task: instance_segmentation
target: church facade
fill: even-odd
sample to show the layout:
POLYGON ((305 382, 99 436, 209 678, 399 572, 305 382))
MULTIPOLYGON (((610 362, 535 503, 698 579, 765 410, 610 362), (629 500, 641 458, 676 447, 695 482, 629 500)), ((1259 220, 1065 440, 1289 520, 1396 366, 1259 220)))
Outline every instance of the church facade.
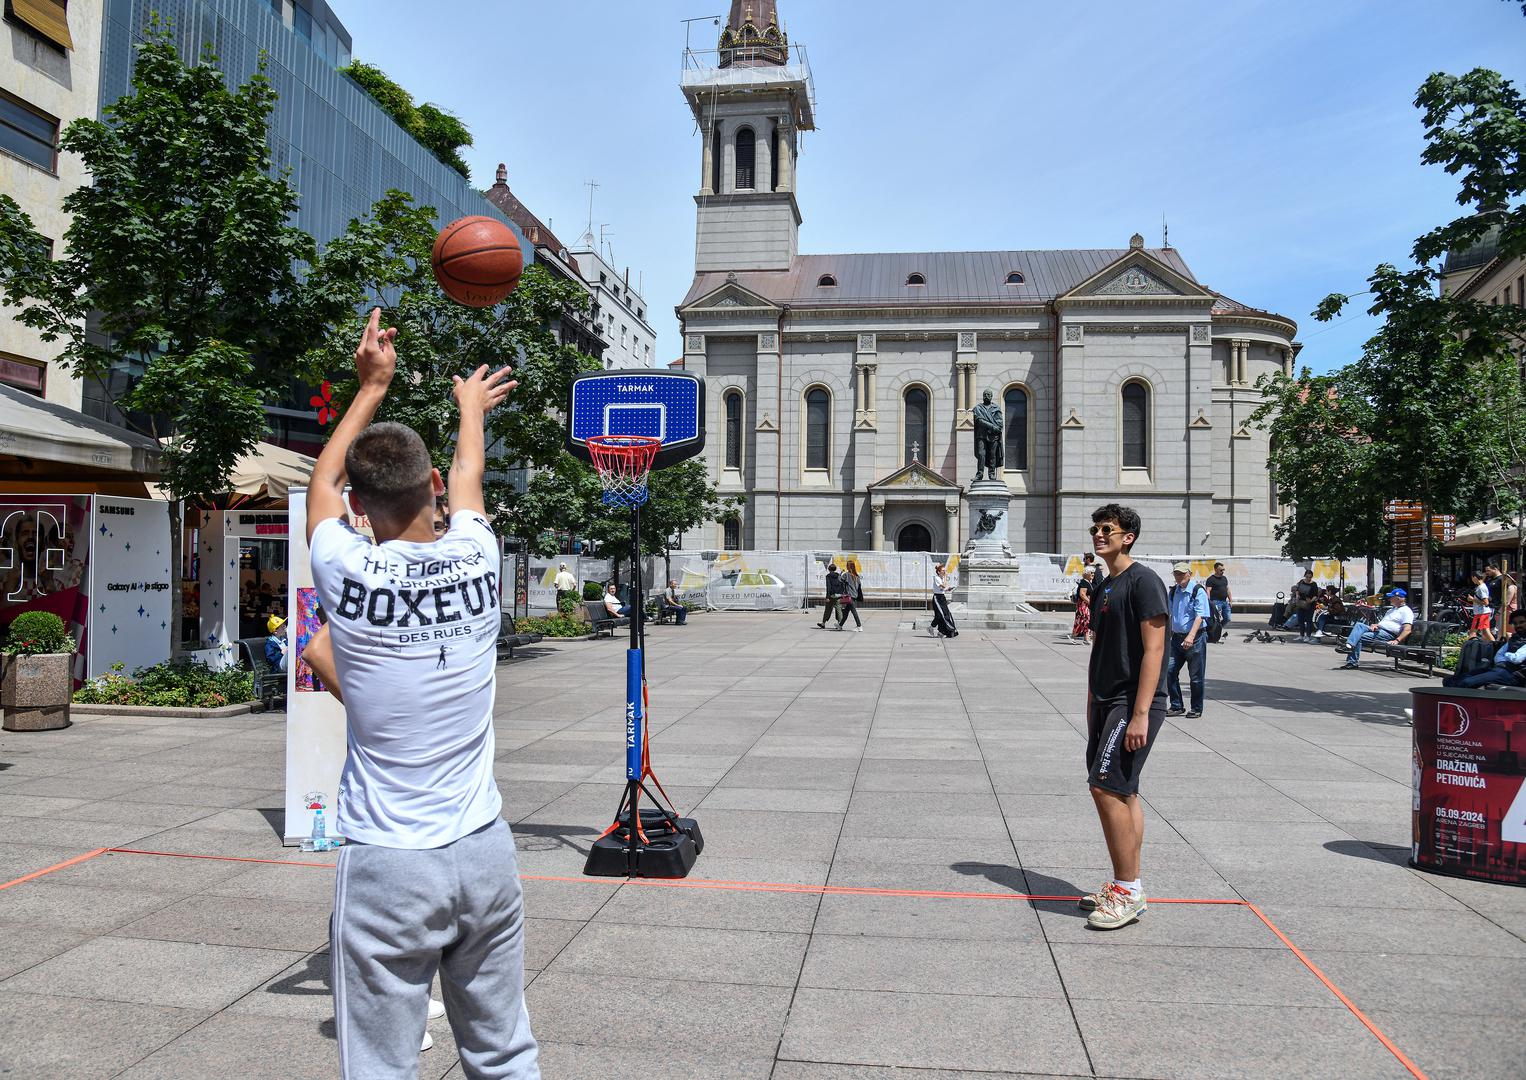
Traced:
POLYGON ((1176 248, 1148 248, 1137 234, 1118 248, 820 255, 798 253, 797 159, 800 133, 815 127, 810 69, 794 55, 772 0, 734 0, 714 66, 689 66, 682 85, 703 139, 694 281, 679 308, 686 368, 707 380, 707 463, 722 492, 748 496, 739 519, 714 523, 713 545, 728 549, 958 551, 969 534, 964 492, 976 475, 974 410, 988 392, 1005 419, 999 475, 1013 493, 1008 532, 1014 551, 1063 552, 1085 548, 1091 510, 1109 500, 1135 506, 1144 520, 1139 553, 1278 554, 1273 529, 1282 516, 1267 471, 1267 434, 1247 421, 1260 403, 1257 378, 1293 368, 1295 322, 1234 301, 1200 283, 1176 248))

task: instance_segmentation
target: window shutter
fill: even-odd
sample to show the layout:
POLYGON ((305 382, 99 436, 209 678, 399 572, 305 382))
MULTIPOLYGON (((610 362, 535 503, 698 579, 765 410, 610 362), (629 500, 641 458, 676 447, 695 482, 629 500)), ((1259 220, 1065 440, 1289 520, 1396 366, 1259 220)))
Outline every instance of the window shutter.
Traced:
POLYGON ((68 25, 67 12, 67 0, 6 0, 6 13, 62 48, 69 50, 74 48, 68 25))

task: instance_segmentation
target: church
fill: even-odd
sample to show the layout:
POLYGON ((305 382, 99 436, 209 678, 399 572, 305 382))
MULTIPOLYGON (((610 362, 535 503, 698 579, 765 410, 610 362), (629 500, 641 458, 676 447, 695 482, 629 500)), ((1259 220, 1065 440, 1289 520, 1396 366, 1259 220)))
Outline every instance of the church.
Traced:
POLYGON ((970 534, 965 492, 976 475, 973 411, 988 393, 1005 418, 999 474, 1013 494, 1007 536, 1014 552, 1068 552, 1085 548, 1092 509, 1111 500, 1134 506, 1145 521, 1138 554, 1276 555, 1281 550, 1272 532, 1282 513, 1267 473, 1267 433, 1247 422, 1262 400, 1254 384, 1261 375, 1293 370, 1295 322, 1236 301, 1200 283, 1176 248, 1148 248, 1138 233, 1116 248, 863 254, 799 253, 799 135, 815 128, 812 72, 787 37, 774 0, 734 0, 711 64, 687 63, 681 84, 701 137, 694 280, 677 311, 683 332, 683 368, 706 379, 707 462, 721 492, 748 497, 739 518, 714 523, 712 544, 725 549, 956 551, 970 534))

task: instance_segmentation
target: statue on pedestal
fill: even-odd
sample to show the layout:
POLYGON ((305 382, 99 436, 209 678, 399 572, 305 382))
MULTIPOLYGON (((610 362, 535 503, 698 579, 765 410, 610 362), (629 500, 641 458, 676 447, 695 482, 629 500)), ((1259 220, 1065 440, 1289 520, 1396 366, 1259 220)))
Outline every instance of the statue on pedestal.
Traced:
POLYGON ((1004 463, 1004 418, 1001 406, 994 404, 992 391, 985 390, 982 402, 972 410, 976 464, 975 480, 981 481, 983 469, 986 474, 985 478, 997 481, 999 471, 1004 463))

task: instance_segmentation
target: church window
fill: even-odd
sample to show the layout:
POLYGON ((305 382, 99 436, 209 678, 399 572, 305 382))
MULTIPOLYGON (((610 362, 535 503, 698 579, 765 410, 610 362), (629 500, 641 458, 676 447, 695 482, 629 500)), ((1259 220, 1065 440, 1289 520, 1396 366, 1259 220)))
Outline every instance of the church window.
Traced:
POLYGON ((1135 380, 1124 385, 1122 392, 1122 467, 1127 468, 1149 468, 1149 389, 1143 382, 1135 380))
POLYGON ((929 395, 927 389, 919 385, 907 387, 903 395, 903 464, 908 464, 914 460, 926 463, 929 458, 928 446, 929 432, 929 395))
POLYGON ((816 386, 808 389, 804 397, 806 414, 805 433, 805 469, 827 471, 830 454, 830 421, 831 401, 829 392, 824 387, 816 386))
POLYGON ((915 272, 909 275, 906 281, 906 286, 924 286, 926 282, 925 276, 921 273, 915 272))
POLYGON ((832 274, 822 274, 817 283, 817 287, 836 287, 838 284, 837 280, 832 274))
POLYGON ((1025 279, 1023 274, 1017 271, 1011 271, 1006 276, 1006 284, 1011 285, 1020 285, 1025 283, 1025 279))
POLYGON ((735 186, 737 190, 749 190, 755 187, 755 169, 756 137, 752 127, 742 127, 737 132, 735 146, 735 169, 736 173, 735 186))
POLYGON ((777 190, 779 186, 779 171, 780 155, 779 151, 780 133, 776 126, 771 133, 771 148, 770 159, 771 171, 769 191, 777 190))
MULTIPOLYGON (((711 168, 711 191, 718 192, 722 191, 723 155, 717 150, 712 153, 711 168)), ((720 146, 722 125, 716 122, 711 145, 720 146)))
POLYGON ((740 469, 742 458, 742 431, 743 397, 740 391, 730 390, 725 395, 724 403, 725 419, 725 469, 740 469))
POLYGON ((730 517, 723 524, 723 548, 730 551, 741 550, 741 523, 739 518, 730 517))
POLYGON ((1005 420, 1004 441, 1004 471, 1021 472, 1028 470, 1028 421, 1029 399, 1027 391, 1019 386, 1008 387, 1003 396, 1005 420))

